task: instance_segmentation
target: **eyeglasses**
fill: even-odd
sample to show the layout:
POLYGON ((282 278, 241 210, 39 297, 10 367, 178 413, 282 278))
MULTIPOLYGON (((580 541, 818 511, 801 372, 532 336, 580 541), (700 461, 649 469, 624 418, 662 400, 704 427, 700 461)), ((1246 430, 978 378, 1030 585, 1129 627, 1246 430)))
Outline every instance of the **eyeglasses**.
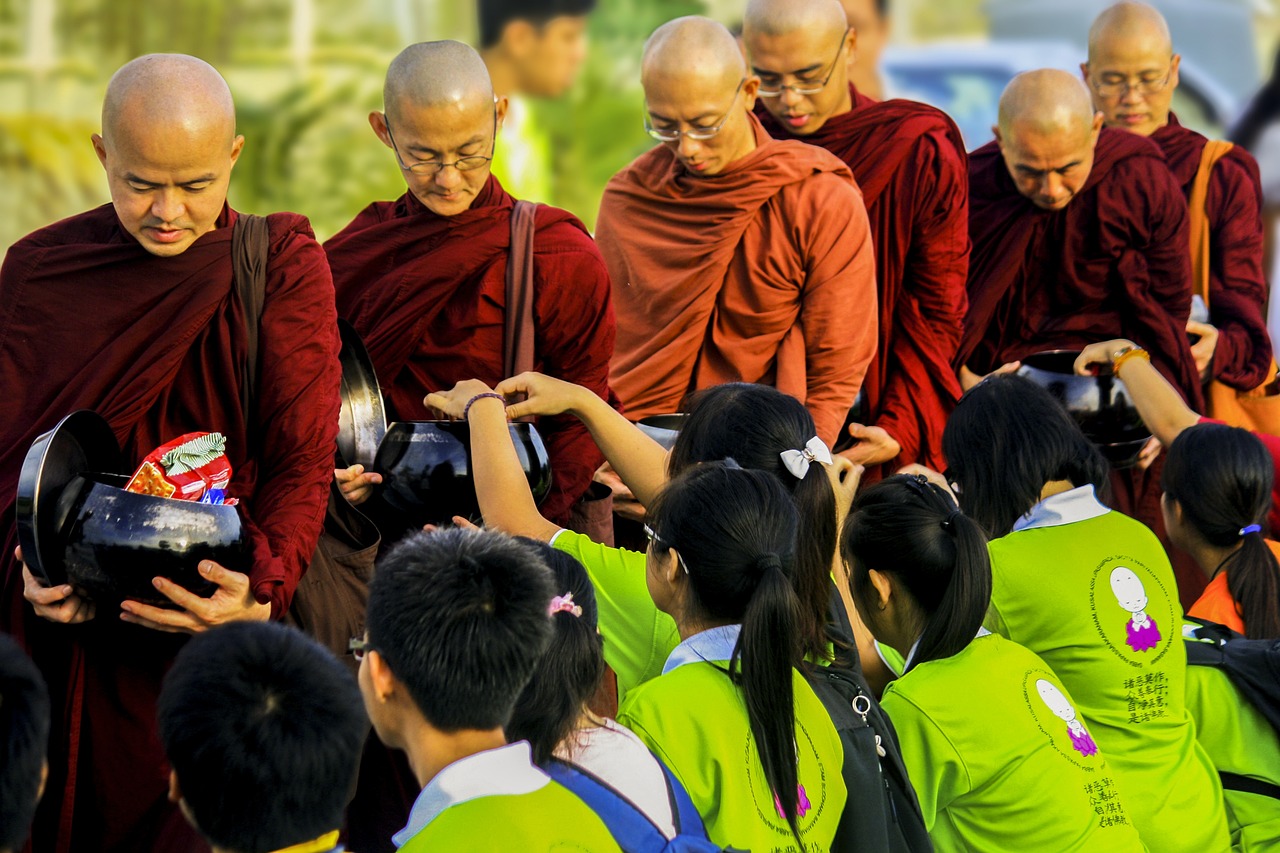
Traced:
POLYGON ((838 62, 846 44, 850 29, 846 29, 830 68, 821 83, 809 81, 803 81, 799 83, 770 87, 763 83, 758 90, 758 95, 765 98, 773 98, 780 97, 787 89, 798 95, 811 95, 819 93, 826 88, 838 66, 838 62))
POLYGON ((495 106, 490 156, 476 155, 464 157, 449 162, 437 160, 419 161, 406 165, 402 159, 393 135, 389 121, 384 113, 384 122, 387 130, 388 138, 391 142, 399 167, 404 171, 426 177, 432 177, 448 166, 452 166, 460 172, 472 171, 481 168, 493 160, 493 152, 496 145, 496 127, 497 115, 495 106))
POLYGON ((732 112, 734 106, 747 78, 744 77, 738 84, 729 108, 716 125, 706 128, 697 128, 686 131, 675 129, 661 129, 653 127, 651 117, 646 110, 644 126, 649 136, 661 142, 677 142, 683 137, 699 141, 709 140, 717 135, 726 123, 732 112))
MULTIPOLYGON (((644 524, 643 529, 647 539, 651 545, 656 543, 668 549, 673 549, 672 545, 661 538, 648 524, 644 524)), ((677 550, 677 558, 686 575, 690 573, 687 566, 683 559, 683 555, 677 550)))
POLYGON ((1100 79, 1093 87, 1096 93, 1103 97, 1112 97, 1123 96, 1130 91, 1136 91, 1143 95, 1155 95, 1163 91, 1170 82, 1172 74, 1171 66, 1161 78, 1154 78, 1150 76, 1143 76, 1135 80, 1125 79, 1104 81, 1100 79))
POLYGON ((348 643, 348 652, 351 653, 357 662, 362 661, 367 653, 372 647, 366 638, 361 637, 359 638, 351 638, 348 643))

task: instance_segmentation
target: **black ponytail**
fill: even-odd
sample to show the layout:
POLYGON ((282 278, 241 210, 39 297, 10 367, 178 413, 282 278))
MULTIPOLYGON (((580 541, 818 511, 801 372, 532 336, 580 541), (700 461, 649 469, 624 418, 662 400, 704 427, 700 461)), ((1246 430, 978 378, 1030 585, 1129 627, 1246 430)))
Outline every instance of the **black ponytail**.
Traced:
POLYGON ((1168 498, 1180 504, 1185 522, 1211 545, 1220 549, 1241 545, 1220 567, 1227 573, 1227 587, 1239 608, 1248 637, 1264 639, 1280 638, 1280 568, 1260 529, 1270 508, 1274 478, 1272 458, 1260 440, 1248 431, 1219 424, 1202 424, 1185 429, 1170 446, 1162 475, 1162 486, 1168 498))
POLYGON ((766 779, 798 841, 800 835, 798 825, 798 779, 792 670, 803 660, 801 604, 794 586, 796 535, 800 521, 793 501, 773 474, 716 464, 693 466, 669 482, 650 512, 656 554, 676 549, 689 573, 691 618, 703 621, 741 624, 741 634, 730 665, 730 674, 743 692, 750 726, 766 779))
POLYGON ((909 669, 924 662, 951 657, 969 645, 982 625, 991 597, 991 570, 986 536, 978 524, 961 512, 944 490, 919 476, 898 475, 873 486, 859 496, 846 520, 841 541, 841 555, 849 569, 855 599, 864 611, 871 595, 869 570, 893 575, 920 608, 925 620, 909 669))

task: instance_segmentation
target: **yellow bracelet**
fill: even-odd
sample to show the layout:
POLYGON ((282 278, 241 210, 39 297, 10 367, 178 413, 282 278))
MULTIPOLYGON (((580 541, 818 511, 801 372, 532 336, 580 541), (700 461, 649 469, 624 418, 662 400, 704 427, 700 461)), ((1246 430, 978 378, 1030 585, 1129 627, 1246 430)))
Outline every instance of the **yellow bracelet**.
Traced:
POLYGON ((1151 361, 1149 352, 1140 347, 1133 347, 1123 351, 1114 358, 1112 364, 1113 374, 1118 376, 1122 365, 1129 359, 1137 357, 1149 362, 1151 361))

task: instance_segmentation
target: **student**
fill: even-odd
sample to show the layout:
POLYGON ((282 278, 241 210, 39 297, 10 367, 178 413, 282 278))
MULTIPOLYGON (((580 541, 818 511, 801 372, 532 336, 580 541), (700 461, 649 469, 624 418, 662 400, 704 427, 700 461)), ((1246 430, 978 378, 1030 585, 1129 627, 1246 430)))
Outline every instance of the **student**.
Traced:
POLYGON ((887 687, 881 704, 892 719, 936 851, 1144 851, 1127 817, 1108 768, 1084 724, 1077 717, 1069 693, 1041 658, 1023 647, 981 627, 991 595, 991 571, 984 533, 957 508, 946 491, 920 476, 898 475, 872 487, 858 497, 842 532, 841 553, 850 568, 855 601, 876 638, 906 656, 906 673, 887 687))
POLYGON ((367 712, 380 739, 391 748, 404 750, 422 789, 405 828, 392 838, 404 852, 518 850, 539 853, 555 849, 615 853, 620 850, 594 812, 533 764, 528 742, 508 743, 503 730, 553 633, 547 605, 556 593, 546 564, 531 547, 497 533, 452 529, 411 535, 386 555, 371 586, 365 638, 352 644, 361 661, 359 682, 367 712))
POLYGON ((13 639, 0 633, 0 853, 15 853, 23 849, 48 775, 47 754, 50 724, 50 699, 44 682, 35 666, 13 639))
POLYGON ((583 566, 570 555, 535 540, 524 540, 537 550, 553 572, 555 593, 549 607, 554 628, 551 642, 517 702, 506 732, 509 741, 528 740, 535 764, 545 766, 553 757, 587 771, 629 799, 669 840, 677 834, 663 767, 634 733, 612 720, 592 714, 587 705, 602 683, 605 668, 595 592, 583 566))
POLYGON ((359 693, 346 667, 305 634, 277 623, 240 621, 196 635, 183 648, 166 677, 157 703, 161 738, 171 765, 170 796, 217 853, 248 853, 341 851, 339 831, 354 782, 367 728, 359 693))
POLYGON ((1051 394, 1020 375, 989 376, 963 396, 945 429, 943 446, 962 509, 994 537, 989 546, 994 580, 987 627, 1041 655, 1071 693, 1080 719, 1109 761, 1123 804, 1145 845, 1162 853, 1222 850, 1228 845, 1221 789, 1208 758, 1197 744, 1185 703, 1186 653, 1179 635, 1182 615, 1170 562, 1155 535, 1143 525, 1103 505, 1096 494, 1108 478, 1107 463, 1051 394))
POLYGON ((1172 442, 1162 474, 1162 506, 1166 527, 1174 544, 1192 556, 1211 581, 1188 615, 1219 623, 1251 638, 1263 639, 1280 638, 1280 569, 1276 558, 1280 545, 1264 537, 1262 528, 1270 507, 1273 482, 1271 459, 1262 443, 1248 431, 1219 424, 1207 423, 1186 429, 1172 442))

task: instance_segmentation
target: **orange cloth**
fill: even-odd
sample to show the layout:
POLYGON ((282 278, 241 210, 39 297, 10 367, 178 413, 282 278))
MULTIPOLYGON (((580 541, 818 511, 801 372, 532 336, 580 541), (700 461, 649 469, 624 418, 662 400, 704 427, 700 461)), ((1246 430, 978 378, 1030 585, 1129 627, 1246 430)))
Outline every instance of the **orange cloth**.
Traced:
POLYGON ((688 392, 734 380, 771 384, 805 403, 815 420, 819 436, 830 445, 836 439, 876 350, 878 316, 874 264, 867 213, 848 166, 825 150, 793 140, 775 141, 751 115, 758 148, 713 177, 690 175, 665 144, 645 153, 610 181, 602 202, 596 237, 611 274, 618 331, 610 382, 632 418, 677 411, 688 392))
MULTIPOLYGON (((1219 572, 1208 585, 1199 598, 1188 611, 1189 616, 1222 624, 1241 634, 1246 634, 1246 627, 1239 610, 1239 606, 1231 594, 1228 585, 1228 571, 1219 572)), ((1267 539, 1266 543, 1278 560, 1280 560, 1280 542, 1267 539)))

